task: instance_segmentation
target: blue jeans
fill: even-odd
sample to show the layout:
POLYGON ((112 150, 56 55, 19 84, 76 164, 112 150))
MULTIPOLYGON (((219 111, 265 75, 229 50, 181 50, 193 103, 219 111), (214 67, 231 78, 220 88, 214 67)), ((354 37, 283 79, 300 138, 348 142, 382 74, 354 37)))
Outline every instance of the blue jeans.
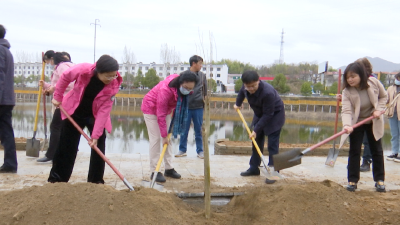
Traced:
POLYGON ((391 137, 392 152, 393 154, 397 154, 400 153, 399 148, 399 144, 400 126, 400 122, 398 119, 397 111, 396 113, 395 111, 392 118, 389 118, 389 122, 391 134, 392 138, 391 137))
POLYGON ((203 151, 203 145, 202 134, 201 129, 203 121, 203 108, 199 108, 201 109, 189 109, 188 112, 188 119, 187 121, 185 134, 180 137, 180 140, 179 151, 186 152, 187 152, 187 140, 190 126, 192 119, 193 121, 195 134, 196 150, 198 154, 203 151))

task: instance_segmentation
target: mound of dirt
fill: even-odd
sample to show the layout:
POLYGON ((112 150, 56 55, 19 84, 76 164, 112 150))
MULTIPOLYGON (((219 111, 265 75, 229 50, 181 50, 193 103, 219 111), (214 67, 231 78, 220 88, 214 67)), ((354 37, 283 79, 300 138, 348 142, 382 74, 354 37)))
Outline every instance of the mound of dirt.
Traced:
POLYGON ((323 182, 317 183, 295 184, 289 184, 277 186, 272 185, 265 188, 255 188, 242 196, 235 197, 229 204, 231 212, 236 216, 232 219, 230 224, 350 224, 400 224, 400 215, 399 192, 380 193, 368 191, 362 191, 354 193, 349 192, 339 185, 328 180, 323 182))
POLYGON ((319 183, 289 184, 284 182, 273 185, 266 185, 255 188, 247 188, 245 195, 236 197, 225 207, 212 208, 213 212, 211 220, 205 220, 204 211, 195 209, 172 194, 161 193, 152 189, 141 189, 133 192, 123 191, 118 191, 109 186, 86 183, 72 184, 60 183, 37 186, 6 192, 0 192, 0 224, 353 224, 397 224, 400 220, 400 204, 398 204, 399 192, 394 191, 382 194, 368 191, 362 191, 354 193, 347 192, 342 186, 328 181, 319 183))

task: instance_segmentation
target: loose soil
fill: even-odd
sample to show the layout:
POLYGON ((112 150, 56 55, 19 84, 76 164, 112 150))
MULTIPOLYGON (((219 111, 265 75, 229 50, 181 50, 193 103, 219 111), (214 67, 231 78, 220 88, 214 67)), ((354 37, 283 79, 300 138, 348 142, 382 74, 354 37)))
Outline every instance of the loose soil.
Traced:
POLYGON ((241 196, 235 196, 227 206, 212 207, 212 219, 206 220, 204 216, 204 211, 187 204, 173 194, 162 193, 155 190, 142 188, 132 192, 124 191, 118 191, 109 186, 86 183, 70 184, 65 183, 49 184, 42 186, 36 186, 8 192, 0 192, 0 224, 353 224, 398 224, 400 220, 400 206, 398 199, 400 195, 400 191, 393 191, 386 193, 379 193, 368 191, 348 192, 342 186, 327 180, 319 183, 295 183, 279 182, 275 184, 250 188, 244 187, 245 194, 241 196))
MULTIPOLYGON (((241 147, 252 146, 252 142, 250 141, 235 141, 223 140, 225 141, 220 141, 217 143, 223 144, 227 146, 236 146, 241 147)), ((314 144, 307 143, 305 144, 296 144, 280 143, 279 146, 279 148, 305 148, 313 146, 314 144)), ((317 148, 324 148, 328 149, 332 148, 333 145, 331 144, 324 144, 326 145, 322 145, 319 147, 317 148)), ((343 147, 349 147, 349 144, 344 144, 343 147)), ((337 149, 339 146, 337 143, 336 145, 337 149)), ((267 146, 267 143, 265 143, 265 146, 267 146)))

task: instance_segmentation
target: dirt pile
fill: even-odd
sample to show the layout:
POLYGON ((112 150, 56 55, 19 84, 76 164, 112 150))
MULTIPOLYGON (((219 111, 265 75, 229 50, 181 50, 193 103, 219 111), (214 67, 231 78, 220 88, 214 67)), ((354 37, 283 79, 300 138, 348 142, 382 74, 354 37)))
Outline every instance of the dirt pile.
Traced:
POLYGON ((245 195, 236 197, 225 207, 213 207, 212 219, 207 221, 202 210, 193 208, 172 194, 166 194, 150 189, 143 189, 132 192, 124 191, 118 191, 109 186, 84 183, 71 185, 63 183, 38 186, 7 192, 0 192, 0 224, 353 224, 400 224, 400 205, 398 200, 400 192, 394 191, 382 194, 366 191, 362 191, 354 193, 347 192, 342 186, 328 181, 320 183, 290 184, 283 182, 269 186, 265 185, 254 188, 244 188, 245 195))
POLYGON ((236 217, 231 220, 231 224, 350 224, 400 224, 400 215, 399 192, 378 193, 367 191, 362 191, 354 193, 349 192, 339 185, 328 180, 318 183, 294 184, 289 184, 277 186, 272 185, 265 188, 255 188, 247 193, 243 196, 235 197, 229 204, 230 209, 236 217))

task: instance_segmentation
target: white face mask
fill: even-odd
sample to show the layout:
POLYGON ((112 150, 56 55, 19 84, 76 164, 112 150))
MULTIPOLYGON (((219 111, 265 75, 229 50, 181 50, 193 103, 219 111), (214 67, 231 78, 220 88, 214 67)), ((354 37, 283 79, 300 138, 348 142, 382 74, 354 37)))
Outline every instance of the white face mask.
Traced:
POLYGON ((395 85, 400 85, 400 81, 396 79, 395 80, 395 85))
POLYGON ((186 89, 182 86, 180 87, 180 91, 183 95, 187 95, 191 93, 191 91, 186 89))

